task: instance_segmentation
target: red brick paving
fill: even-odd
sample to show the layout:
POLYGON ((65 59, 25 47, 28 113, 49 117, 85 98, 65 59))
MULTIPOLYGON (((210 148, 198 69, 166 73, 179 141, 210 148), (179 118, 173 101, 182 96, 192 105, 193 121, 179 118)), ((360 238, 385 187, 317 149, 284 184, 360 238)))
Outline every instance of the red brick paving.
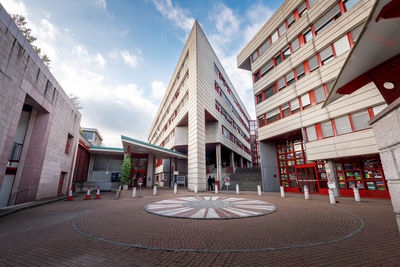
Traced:
MULTIPOLYGON (((144 199, 130 199, 131 192, 124 192, 119 200, 113 200, 113 194, 104 194, 102 200, 83 201, 81 196, 70 202, 61 201, 25 210, 0 218, 0 265, 12 266, 23 265, 53 266, 74 265, 163 266, 219 266, 224 265, 247 266, 311 266, 400 266, 400 239, 390 200, 369 199, 357 204, 351 198, 341 198, 338 205, 330 205, 327 196, 311 196, 312 200, 306 201, 301 194, 288 194, 284 200, 276 193, 265 194, 260 198, 255 193, 241 194, 240 197, 264 200, 272 203, 277 206, 277 212, 260 217, 222 221, 200 221, 196 220, 168 218, 150 214, 144 211, 144 206, 159 200, 178 197, 170 191, 159 190, 159 196, 151 196, 151 191, 144 190, 144 199), (366 222, 363 230, 350 238, 334 243, 312 247, 294 248, 276 251, 254 252, 222 252, 216 253, 194 252, 173 252, 141 249, 117 245, 92 239, 75 231, 72 226, 72 220, 79 212, 92 209, 76 219, 76 225, 81 230, 106 239, 155 247, 210 249, 256 249, 268 247, 278 247, 337 239, 359 228, 360 224, 358 219, 335 207, 341 208, 356 214, 366 222)), ((191 193, 181 191, 178 196, 194 195, 191 193)))

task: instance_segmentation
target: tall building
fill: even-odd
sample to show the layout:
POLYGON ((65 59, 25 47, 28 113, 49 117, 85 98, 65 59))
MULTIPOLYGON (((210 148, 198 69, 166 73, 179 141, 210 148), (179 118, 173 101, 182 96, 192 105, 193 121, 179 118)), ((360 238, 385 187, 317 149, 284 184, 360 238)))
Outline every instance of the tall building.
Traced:
POLYGON ((343 97, 325 108, 322 106, 351 50, 358 39, 361 30, 374 4, 374 0, 318 0, 294 0, 284 2, 281 6, 239 54, 237 58, 238 67, 250 71, 253 78, 257 117, 259 124, 259 134, 261 161, 264 191, 277 191, 281 185, 289 192, 303 192, 304 186, 308 187, 311 193, 327 193, 329 185, 335 188, 335 193, 344 196, 353 196, 353 186, 358 188, 362 197, 375 197, 390 198, 380 159, 374 133, 368 121, 387 105, 373 82, 364 85, 355 93, 343 97))
POLYGON ((53 76, 7 13, 5 9, 0 5, 0 207, 16 204, 66 193, 68 186, 72 179, 73 163, 77 147, 81 115, 53 76))
POLYGON ((197 185, 199 190, 206 190, 207 175, 215 176, 217 181, 221 181, 223 176, 233 172, 235 167, 250 166, 251 160, 249 126, 249 116, 243 104, 223 68, 200 26, 196 20, 180 57, 149 133, 147 141, 151 144, 178 151, 187 154, 187 159, 181 159, 176 161, 158 160, 156 164, 156 183, 161 182, 160 176, 164 185, 171 185, 175 178, 171 174, 176 174, 180 176, 186 176, 186 183, 191 191, 197 185), (172 165, 167 168, 163 168, 166 163, 172 165), (171 170, 166 174, 166 169, 171 170))

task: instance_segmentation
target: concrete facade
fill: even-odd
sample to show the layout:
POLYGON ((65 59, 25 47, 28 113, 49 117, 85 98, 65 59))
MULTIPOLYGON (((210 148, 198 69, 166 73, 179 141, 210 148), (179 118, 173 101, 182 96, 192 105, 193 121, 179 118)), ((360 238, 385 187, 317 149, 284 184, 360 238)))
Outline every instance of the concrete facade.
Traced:
MULTIPOLYGON (((193 191, 196 184, 201 192, 206 190, 206 175, 212 173, 211 169, 219 167, 215 171, 216 179, 222 181, 222 166, 217 166, 217 160, 213 160, 213 164, 207 165, 208 158, 217 158, 217 145, 221 144, 226 150, 232 151, 239 157, 247 162, 251 161, 249 137, 249 116, 245 108, 213 50, 199 24, 195 22, 181 55, 157 114, 149 133, 148 139, 149 143, 179 151, 188 155, 187 172, 188 188, 193 191), (186 128, 178 129, 181 127, 187 127, 187 134, 183 134, 186 128), (226 112, 223 116, 222 109, 226 112)), ((161 169, 161 165, 156 170, 156 175, 161 169)))
POLYGON ((0 5, 0 157, 0 192, 1 206, 11 205, 42 198, 50 197, 67 192, 67 187, 72 176, 72 165, 78 141, 78 133, 81 116, 59 84, 25 38, 2 6, 0 5), (21 115, 25 112, 29 113, 29 120, 24 121, 21 115), (24 129, 24 138, 18 140, 21 135, 17 129, 24 129))
MULTIPOLYGON (((326 108, 322 106, 336 78, 358 37, 359 33, 371 10, 375 1, 366 0, 342 2, 334 1, 297 0, 293 1, 285 1, 282 5, 237 56, 238 67, 252 72, 257 117, 259 124, 259 134, 262 168, 267 161, 262 157, 271 157, 276 161, 278 152, 266 147, 263 142, 278 144, 295 136, 301 139, 306 157, 305 163, 320 161, 351 161, 369 156, 373 157, 379 162, 379 150, 373 129, 368 125, 368 121, 387 105, 374 84, 369 83, 353 94, 343 97, 326 108), (340 120, 346 120, 349 129, 343 130, 340 120), (332 133, 322 132, 325 125, 327 130, 332 133), (363 123, 362 127, 356 123, 363 123)), ((278 168, 276 168, 272 173, 278 173, 278 168)))

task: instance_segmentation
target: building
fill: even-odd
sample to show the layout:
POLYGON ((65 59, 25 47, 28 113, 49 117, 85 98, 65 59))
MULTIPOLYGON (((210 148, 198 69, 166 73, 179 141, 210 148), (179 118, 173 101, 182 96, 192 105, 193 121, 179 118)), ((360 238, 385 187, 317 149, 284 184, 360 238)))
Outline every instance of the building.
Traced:
POLYGON ((102 143, 103 139, 99 132, 96 128, 81 128, 83 137, 89 142, 91 146, 102 146, 102 143))
POLYGON ((81 116, 79 112, 27 40, 23 36, 4 8, 0 4, 0 207, 17 204, 29 201, 65 194, 72 178, 73 162, 76 152, 81 116))
POLYGON ((285 1, 282 5, 240 53, 237 58, 238 67, 250 71, 253 76, 256 112, 259 123, 259 138, 264 191, 277 191, 282 184, 287 192, 303 192, 306 185, 312 193, 327 194, 329 184, 335 188, 335 193, 344 196, 353 196, 352 188, 358 186, 361 197, 374 197, 389 198, 389 192, 383 172, 375 135, 368 121, 387 106, 384 99, 373 83, 368 83, 351 95, 346 96, 324 108, 321 108, 352 48, 357 41, 363 26, 375 2, 370 0, 326 0, 297 0, 285 1))
POLYGON ((250 166, 251 160, 249 126, 249 116, 245 108, 212 48, 198 22, 196 21, 189 35, 151 128, 148 137, 148 142, 154 145, 177 151, 187 155, 187 159, 182 159, 175 163, 170 161, 171 168, 165 168, 166 160, 159 161, 163 158, 157 158, 155 175, 159 180, 154 182, 161 182, 168 186, 173 184, 171 173, 177 172, 179 176, 185 176, 187 186, 191 191, 198 185, 198 190, 202 191, 206 190, 206 179, 207 175, 215 176, 218 182, 226 174, 233 173, 235 168, 250 166), (166 173, 166 169, 171 171, 166 173))
POLYGON ((257 120, 251 120, 249 121, 250 131, 251 153, 252 159, 252 166, 253 168, 257 168, 261 166, 260 163, 259 149, 258 134, 258 125, 257 120))

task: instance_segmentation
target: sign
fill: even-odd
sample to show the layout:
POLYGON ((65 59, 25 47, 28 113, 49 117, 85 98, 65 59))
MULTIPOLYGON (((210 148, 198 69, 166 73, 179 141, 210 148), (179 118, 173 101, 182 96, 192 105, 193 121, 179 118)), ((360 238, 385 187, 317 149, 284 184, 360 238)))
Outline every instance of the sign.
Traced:
POLYGON ((138 180, 138 184, 141 185, 143 184, 143 179, 141 176, 138 180))
POLYGON ((185 185, 185 176, 177 176, 177 180, 175 181, 177 181, 177 185, 185 185))
POLYGON ((336 187, 335 183, 331 182, 328 182, 328 188, 333 189, 337 188, 336 187))
POLYGON ((227 186, 231 185, 230 184, 230 178, 229 177, 225 177, 224 179, 226 187, 227 186))
POLYGON ((174 175, 179 175, 179 171, 174 171, 174 175))

